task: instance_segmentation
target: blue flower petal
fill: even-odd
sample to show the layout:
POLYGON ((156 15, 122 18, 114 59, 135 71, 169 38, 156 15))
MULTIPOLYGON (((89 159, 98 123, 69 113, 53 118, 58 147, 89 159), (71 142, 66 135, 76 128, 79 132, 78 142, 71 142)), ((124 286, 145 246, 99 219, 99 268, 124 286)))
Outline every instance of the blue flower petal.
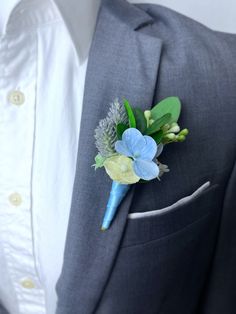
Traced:
POLYGON ((143 147, 141 151, 140 159, 146 160, 150 160, 151 161, 155 157, 157 150, 157 145, 155 141, 152 137, 148 136, 144 136, 145 141, 145 145, 143 147))
POLYGON ((128 157, 132 157, 132 154, 127 146, 124 141, 119 140, 115 142, 115 148, 116 152, 118 152, 120 154, 124 155, 128 157))
POLYGON ((122 136, 122 140, 130 152, 130 157, 131 155, 134 159, 135 158, 141 155, 141 152, 146 143, 145 139, 141 132, 138 130, 134 128, 129 128, 124 132, 122 136))
POLYGON ((133 162, 133 168, 136 175, 142 179, 147 180, 151 180, 155 178, 159 175, 159 168, 157 164, 152 161, 142 160, 138 159, 133 162))

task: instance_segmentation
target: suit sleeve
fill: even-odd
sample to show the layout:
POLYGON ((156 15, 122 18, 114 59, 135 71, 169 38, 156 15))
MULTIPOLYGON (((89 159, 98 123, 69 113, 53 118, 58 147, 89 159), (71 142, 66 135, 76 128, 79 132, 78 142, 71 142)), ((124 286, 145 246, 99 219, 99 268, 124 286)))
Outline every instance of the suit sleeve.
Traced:
POLYGON ((211 270, 209 274, 209 279, 205 291, 199 313, 204 314, 234 314, 236 306, 236 161, 226 188, 222 211, 221 221, 220 222, 218 238, 214 257, 211 270))

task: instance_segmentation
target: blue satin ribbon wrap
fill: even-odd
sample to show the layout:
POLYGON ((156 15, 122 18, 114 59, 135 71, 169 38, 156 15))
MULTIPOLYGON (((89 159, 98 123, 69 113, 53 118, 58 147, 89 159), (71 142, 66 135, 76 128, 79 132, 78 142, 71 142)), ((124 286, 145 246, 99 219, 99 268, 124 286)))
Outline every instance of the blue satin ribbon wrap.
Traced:
POLYGON ((105 214, 102 225, 101 230, 105 231, 106 230, 109 228, 112 221, 116 213, 118 207, 130 188, 130 185, 128 184, 122 184, 115 181, 113 181, 107 206, 105 214))

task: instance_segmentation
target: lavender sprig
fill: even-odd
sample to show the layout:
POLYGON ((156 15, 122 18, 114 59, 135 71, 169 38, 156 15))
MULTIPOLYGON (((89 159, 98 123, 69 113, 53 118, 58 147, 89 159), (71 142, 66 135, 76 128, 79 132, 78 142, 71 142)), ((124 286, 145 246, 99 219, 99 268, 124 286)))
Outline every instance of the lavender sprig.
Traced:
POLYGON ((95 144, 101 156, 105 157, 109 157, 116 153, 115 150, 115 143, 117 140, 116 125, 120 123, 127 124, 128 124, 128 117, 125 109, 123 105, 119 103, 118 99, 114 99, 116 100, 111 104, 107 117, 103 119, 100 121, 98 126, 95 130, 95 135, 94 135, 96 140, 95 144))

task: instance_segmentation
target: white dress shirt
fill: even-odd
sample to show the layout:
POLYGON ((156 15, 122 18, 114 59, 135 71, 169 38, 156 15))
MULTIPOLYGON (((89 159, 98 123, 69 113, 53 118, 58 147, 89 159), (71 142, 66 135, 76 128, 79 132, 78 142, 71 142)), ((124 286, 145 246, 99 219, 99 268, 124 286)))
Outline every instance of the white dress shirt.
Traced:
POLYGON ((54 0, 9 0, 0 2, 0 150, 0 303, 12 314, 54 314, 57 300, 55 286, 61 272, 75 172, 85 78, 89 51, 99 6, 99 0, 54 0), (70 32, 74 33, 74 43, 71 39, 70 32))

